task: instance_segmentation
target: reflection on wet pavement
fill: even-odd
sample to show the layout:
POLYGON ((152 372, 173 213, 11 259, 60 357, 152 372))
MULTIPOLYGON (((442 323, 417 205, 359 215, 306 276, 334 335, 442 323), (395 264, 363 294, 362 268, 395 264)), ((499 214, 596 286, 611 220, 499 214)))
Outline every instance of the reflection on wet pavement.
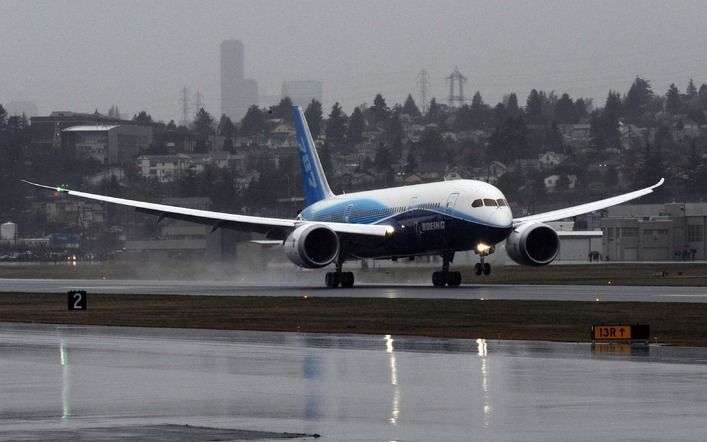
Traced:
POLYGON ((70 431, 85 436, 102 428, 109 434, 124 427, 147 427, 164 424, 261 431, 320 434, 328 441, 523 440, 703 440, 707 430, 707 350, 653 346, 642 351, 592 351, 591 345, 475 340, 450 340, 412 337, 336 335, 0 324, 0 440, 16 440, 20 434, 31 440, 36 431, 70 431))

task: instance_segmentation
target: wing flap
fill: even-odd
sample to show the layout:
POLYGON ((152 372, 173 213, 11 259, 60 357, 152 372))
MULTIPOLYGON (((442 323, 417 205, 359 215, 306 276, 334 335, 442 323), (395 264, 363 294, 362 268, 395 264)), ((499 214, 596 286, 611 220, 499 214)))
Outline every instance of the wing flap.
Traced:
POLYGON ((660 186, 664 183, 664 178, 661 178, 659 182, 652 186, 632 192, 601 200, 580 205, 539 214, 522 217, 514 219, 513 223, 516 225, 528 222, 544 222, 555 221, 572 217, 617 205, 646 195, 652 193, 654 189, 660 186))

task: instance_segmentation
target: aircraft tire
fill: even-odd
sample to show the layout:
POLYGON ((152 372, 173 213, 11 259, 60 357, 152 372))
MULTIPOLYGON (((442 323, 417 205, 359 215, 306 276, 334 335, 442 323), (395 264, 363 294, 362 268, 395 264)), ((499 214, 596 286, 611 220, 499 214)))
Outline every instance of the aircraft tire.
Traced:
POLYGON ((489 263, 484 263, 483 268, 483 274, 487 276, 490 275, 491 271, 491 267, 489 263))
POLYGON ((447 285, 451 287, 454 286, 459 286, 461 283, 461 273, 457 271, 453 272, 448 272, 446 277, 447 281, 447 285))
POLYGON ((480 263, 476 263, 474 267, 474 273, 478 276, 482 274, 482 266, 480 263))
POLYGON ((337 273, 333 272, 327 272, 325 276, 325 285, 329 288, 336 288, 338 287, 340 282, 337 273))
POLYGON ((349 288, 353 287, 354 283, 354 274, 351 272, 342 272, 341 275, 341 287, 345 288, 349 288))
POLYGON ((433 272, 432 277, 433 286, 437 287, 441 287, 445 285, 444 275, 443 272, 433 272))

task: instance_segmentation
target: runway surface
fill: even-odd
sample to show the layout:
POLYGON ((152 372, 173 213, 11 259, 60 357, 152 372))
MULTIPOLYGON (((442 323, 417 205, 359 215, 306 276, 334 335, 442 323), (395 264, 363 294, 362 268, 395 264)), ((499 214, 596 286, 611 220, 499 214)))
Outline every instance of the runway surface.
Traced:
POLYGON ((160 431, 143 433, 146 429, 165 428, 175 431, 188 425, 217 429, 233 429, 320 434, 325 441, 457 441, 461 440, 588 441, 604 440, 621 441, 702 441, 707 433, 707 350, 655 346, 641 350, 619 349, 618 353, 594 352, 589 344, 566 344, 336 335, 0 324, 0 440, 45 440, 52 435, 69 435, 74 439, 108 440, 138 433, 148 440, 163 440, 160 431))
POLYGON ((414 298, 491 299, 556 300, 591 301, 598 299, 605 301, 689 302, 707 302, 707 287, 617 286, 557 285, 466 285, 456 288, 434 288, 429 285, 405 284, 371 284, 359 285, 349 289, 328 289, 317 284, 296 286, 286 283, 266 284, 226 281, 207 281, 105 280, 27 279, 0 279, 0 292, 43 293, 61 293, 74 289, 86 290, 90 293, 204 295, 229 296, 296 296, 353 297, 414 298))

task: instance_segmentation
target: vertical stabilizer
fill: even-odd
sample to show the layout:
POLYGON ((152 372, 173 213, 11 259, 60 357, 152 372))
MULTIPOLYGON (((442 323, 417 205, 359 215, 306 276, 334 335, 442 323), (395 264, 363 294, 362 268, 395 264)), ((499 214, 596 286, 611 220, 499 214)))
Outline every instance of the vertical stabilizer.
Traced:
POLYGON ((308 206, 316 202, 333 196, 327 181, 312 138, 302 108, 298 106, 293 106, 294 119, 296 128, 296 137, 298 146, 305 201, 305 204, 308 206))

